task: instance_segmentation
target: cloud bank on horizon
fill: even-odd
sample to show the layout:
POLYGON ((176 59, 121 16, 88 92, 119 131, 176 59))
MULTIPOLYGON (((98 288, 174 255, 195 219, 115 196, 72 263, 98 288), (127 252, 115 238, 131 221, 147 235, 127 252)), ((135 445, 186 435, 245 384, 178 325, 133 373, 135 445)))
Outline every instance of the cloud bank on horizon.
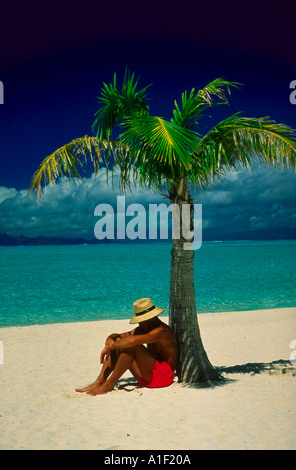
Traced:
MULTIPOLYGON (((46 186, 44 190, 44 197, 37 201, 35 194, 28 194, 27 189, 19 190, 14 188, 0 187, 0 233, 16 236, 36 237, 40 236, 94 239, 94 227, 98 219, 94 214, 95 207, 99 204, 106 203, 110 204, 116 213, 117 196, 122 195, 119 190, 119 175, 115 174, 113 185, 107 184, 106 176, 103 171, 98 178, 93 173, 90 177, 84 178, 83 183, 76 183, 60 179, 54 187, 46 186)), ((222 183, 216 185, 202 193, 193 192, 193 196, 197 199, 196 203, 202 204, 203 216, 203 231, 209 230, 213 233, 217 233, 218 240, 221 233, 236 233, 261 229, 267 229, 271 232, 276 229, 296 228, 295 174, 282 169, 257 167, 255 171, 242 169, 224 178, 222 183)), ((160 194, 149 191, 141 190, 133 186, 132 193, 126 193, 126 206, 133 203, 141 204, 146 208, 151 204, 169 204, 168 199, 164 199, 160 194)))

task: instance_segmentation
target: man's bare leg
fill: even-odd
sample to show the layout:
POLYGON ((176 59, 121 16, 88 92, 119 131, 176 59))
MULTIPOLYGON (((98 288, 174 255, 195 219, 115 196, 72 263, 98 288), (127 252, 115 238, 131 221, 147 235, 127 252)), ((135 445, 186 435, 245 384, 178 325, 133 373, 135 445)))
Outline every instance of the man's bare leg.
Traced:
POLYGON ((77 388, 76 387, 75 391, 88 393, 93 390, 102 385, 106 381, 113 370, 116 364, 117 359, 117 355, 116 351, 112 351, 111 353, 105 360, 100 373, 97 379, 91 384, 85 387, 79 389, 77 388))
POLYGON ((76 389, 77 392, 84 392, 91 395, 104 394, 112 390, 117 382, 128 369, 129 369, 136 379, 139 380, 142 375, 146 381, 150 381, 152 377, 152 371, 154 368, 155 360, 148 349, 144 346, 134 346, 136 347, 116 351, 117 354, 113 354, 115 351, 112 351, 112 358, 111 355, 105 360, 103 367, 99 376, 94 383, 86 387, 80 389, 76 389), (110 375, 113 370, 112 376, 110 375))
POLYGON ((145 347, 140 345, 135 347, 122 350, 119 356, 112 374, 103 384, 96 387, 86 393, 93 395, 104 394, 112 390, 117 382, 128 369, 132 372, 134 376, 138 379, 142 376, 146 380, 149 382, 152 378, 152 374, 155 364, 155 360, 149 350, 145 347))
POLYGON ((108 392, 113 390, 115 385, 125 372, 131 368, 134 361, 133 353, 131 349, 126 349, 120 353, 115 366, 113 372, 106 381, 97 384, 85 393, 92 395, 104 394, 108 392))

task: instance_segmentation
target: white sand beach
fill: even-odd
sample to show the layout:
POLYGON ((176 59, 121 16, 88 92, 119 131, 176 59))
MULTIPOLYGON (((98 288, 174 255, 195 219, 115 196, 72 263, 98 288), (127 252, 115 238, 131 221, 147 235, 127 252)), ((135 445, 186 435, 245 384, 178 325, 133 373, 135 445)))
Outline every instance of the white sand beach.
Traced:
POLYGON ((4 328, 0 329, 0 336, 4 349, 4 363, 0 365, 0 394, 1 398, 0 421, 0 449, 19 449, 38 450, 43 449, 150 450, 237 449, 296 449, 296 408, 295 393, 296 381, 295 366, 290 363, 291 342, 296 339, 296 308, 207 314, 198 315, 204 345, 213 365, 224 368, 224 376, 234 380, 226 385, 212 389, 196 389, 176 383, 165 389, 137 389, 130 375, 126 374, 113 392, 95 397, 75 392, 75 387, 87 385, 97 377, 99 369, 99 354, 108 333, 131 330, 128 320, 90 322, 4 328))

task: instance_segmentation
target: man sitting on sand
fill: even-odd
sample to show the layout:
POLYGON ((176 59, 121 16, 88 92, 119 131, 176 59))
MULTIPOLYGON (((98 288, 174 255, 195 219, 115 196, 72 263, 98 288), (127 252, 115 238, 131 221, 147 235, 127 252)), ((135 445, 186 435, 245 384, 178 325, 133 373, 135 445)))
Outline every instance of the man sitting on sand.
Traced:
POLYGON ((117 382, 128 369, 138 381, 138 386, 145 386, 153 388, 169 386, 173 382, 174 374, 177 364, 178 347, 176 338, 170 327, 161 321, 157 316, 165 310, 154 306, 150 298, 144 298, 136 301, 133 305, 135 314, 130 321, 131 324, 139 323, 139 326, 129 332, 120 334, 114 333, 108 336, 106 340, 105 346, 101 353, 100 360, 103 365, 100 374, 94 383, 86 387, 80 389, 76 389, 77 392, 84 392, 91 395, 104 394, 112 390, 117 382))

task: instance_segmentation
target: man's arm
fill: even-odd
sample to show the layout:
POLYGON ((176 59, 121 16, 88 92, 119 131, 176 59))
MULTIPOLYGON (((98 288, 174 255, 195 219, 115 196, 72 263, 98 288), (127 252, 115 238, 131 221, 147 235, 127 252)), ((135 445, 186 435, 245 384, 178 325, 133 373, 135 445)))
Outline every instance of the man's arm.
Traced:
POLYGON ((111 349, 124 349, 132 347, 138 345, 148 344, 153 343, 162 339, 166 333, 166 329, 162 327, 159 327, 146 334, 136 335, 130 335, 122 337, 116 340, 112 345, 111 349))
POLYGON ((126 332, 118 334, 119 333, 113 333, 108 336, 106 340, 111 339, 115 341, 119 338, 123 338, 128 336, 134 334, 135 329, 127 332, 126 332))
POLYGON ((115 342, 119 341, 121 338, 125 338, 129 336, 134 334, 135 330, 135 329, 128 332, 120 333, 122 334, 114 333, 110 334, 106 339, 105 344, 105 346, 101 352, 100 357, 100 363, 103 363, 106 356, 109 356, 110 352, 115 349, 114 344, 115 346, 115 342))
POLYGON ((127 332, 122 333, 120 334, 116 333, 112 333, 112 334, 108 336, 105 342, 105 347, 109 349, 114 349, 113 345, 114 345, 115 342, 123 338, 125 338, 129 336, 134 334, 135 330, 134 328, 134 330, 127 332))

